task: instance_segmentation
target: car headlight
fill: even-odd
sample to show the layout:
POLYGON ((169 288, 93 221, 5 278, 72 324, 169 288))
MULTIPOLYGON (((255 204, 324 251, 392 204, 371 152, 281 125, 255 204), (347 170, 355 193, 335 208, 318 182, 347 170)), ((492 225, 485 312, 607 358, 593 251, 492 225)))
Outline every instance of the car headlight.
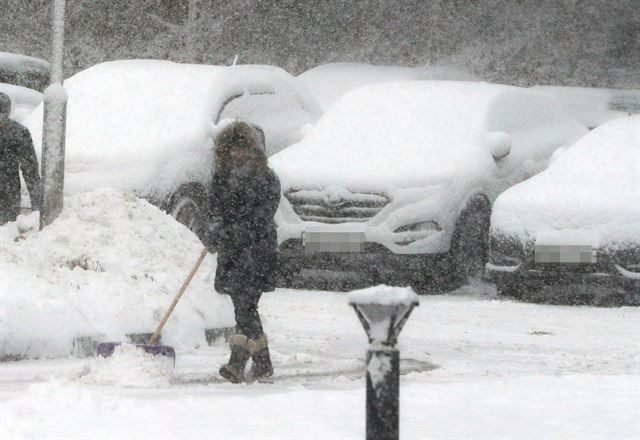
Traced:
POLYGON ((489 263, 494 266, 505 267, 513 267, 520 266, 525 258, 527 244, 522 242, 519 240, 512 237, 494 236, 490 236, 489 263))
POLYGON ((441 231, 441 227, 437 222, 433 221, 424 221, 422 222, 414 223, 406 225, 396 229, 394 232, 396 233, 409 232, 425 231, 430 230, 441 231))
POLYGON ((627 261, 620 261, 616 264, 614 264, 617 271, 621 275, 625 278, 636 280, 640 280, 640 263, 627 261))
POLYGON ((500 266, 518 266, 521 264, 521 260, 517 257, 491 252, 489 260, 493 265, 500 266))
POLYGON ((401 226, 394 231, 394 243, 401 246, 408 245, 418 240, 425 238, 435 232, 441 231, 442 230, 439 224, 434 221, 424 221, 401 226))

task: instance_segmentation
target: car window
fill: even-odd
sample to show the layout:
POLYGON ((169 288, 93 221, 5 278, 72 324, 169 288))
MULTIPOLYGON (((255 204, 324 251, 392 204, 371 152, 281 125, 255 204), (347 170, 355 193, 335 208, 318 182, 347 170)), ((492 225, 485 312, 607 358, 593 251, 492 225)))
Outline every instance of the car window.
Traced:
POLYGON ((314 119, 299 103, 294 93, 287 90, 279 90, 273 93, 250 93, 235 97, 227 102, 219 115, 218 120, 238 118, 248 121, 262 128, 265 134, 267 155, 271 155, 290 145, 298 140, 298 128, 310 122, 314 119))
POLYGON ((42 92, 49 85, 49 71, 45 61, 8 53, 0 52, 0 83, 5 83, 25 87, 42 92))
POLYGON ((614 92, 609 105, 609 110, 624 112, 630 114, 640 114, 640 91, 628 90, 630 91, 620 91, 614 92))

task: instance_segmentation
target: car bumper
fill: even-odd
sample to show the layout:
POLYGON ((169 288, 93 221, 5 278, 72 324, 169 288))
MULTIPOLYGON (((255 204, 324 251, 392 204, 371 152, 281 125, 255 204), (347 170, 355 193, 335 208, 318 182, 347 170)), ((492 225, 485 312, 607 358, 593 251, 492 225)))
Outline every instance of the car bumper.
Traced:
POLYGON ((487 263, 486 268, 486 274, 496 285, 498 289, 515 290, 530 292, 546 290, 559 295, 565 290, 572 289, 578 289, 597 294, 619 293, 625 295, 627 304, 637 304, 640 300, 640 278, 639 274, 627 271, 618 265, 614 265, 607 271, 588 271, 588 266, 583 268, 576 266, 551 265, 543 268, 523 268, 516 266, 503 266, 487 263))
POLYGON ((279 265, 281 274, 296 273, 303 269, 328 270, 346 272, 356 272, 371 278, 376 283, 408 284, 414 280, 434 277, 447 270, 447 254, 395 254, 381 244, 365 242, 361 252, 314 252, 306 251, 300 239, 290 239, 281 244, 279 248, 279 265))
POLYGON ((617 266, 615 272, 582 272, 577 268, 565 267, 567 268, 553 267, 541 269, 530 268, 526 269, 510 266, 499 266, 491 263, 487 263, 486 268, 487 273, 492 279, 509 281, 511 280, 524 279, 537 280, 556 284, 573 283, 588 283, 608 285, 623 286, 631 288, 636 288, 640 287, 640 274, 635 274, 617 266))

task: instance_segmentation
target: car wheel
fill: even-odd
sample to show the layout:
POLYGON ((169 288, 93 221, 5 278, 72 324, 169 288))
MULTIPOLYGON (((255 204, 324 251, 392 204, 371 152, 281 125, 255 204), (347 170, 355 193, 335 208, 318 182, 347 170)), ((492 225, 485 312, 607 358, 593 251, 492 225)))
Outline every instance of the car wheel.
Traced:
POLYGON ((175 219, 196 234, 201 241, 204 240, 207 228, 207 218, 205 206, 206 198, 204 191, 198 185, 187 185, 182 187, 174 194, 172 206, 170 213, 175 219))
POLYGON ((485 265, 488 260, 489 243, 490 211, 489 201, 483 196, 477 196, 470 201, 467 206, 461 213, 456 224, 451 241, 450 254, 450 273, 455 285, 460 286, 467 283, 470 278, 479 278, 484 272, 485 265))
POLYGON ((512 283, 504 282, 496 282, 495 285, 497 294, 499 297, 511 299, 518 299, 527 295, 522 295, 522 291, 523 287, 521 287, 512 283))

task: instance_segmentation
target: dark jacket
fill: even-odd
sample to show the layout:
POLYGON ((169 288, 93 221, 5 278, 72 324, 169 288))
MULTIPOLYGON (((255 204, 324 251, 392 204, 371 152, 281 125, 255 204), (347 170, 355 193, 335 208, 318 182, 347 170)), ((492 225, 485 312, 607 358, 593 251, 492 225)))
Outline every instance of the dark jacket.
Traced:
POLYGON ((221 226, 208 236, 208 246, 212 247, 217 245, 218 254, 215 287, 218 292, 232 295, 247 292, 264 292, 274 290, 277 252, 277 236, 274 215, 280 202, 280 182, 274 171, 268 168, 266 173, 255 173, 244 178, 238 179, 214 174, 210 194, 210 208, 213 215, 221 220, 221 226))
POLYGON ((5 118, 0 120, 0 223, 15 219, 20 210, 21 188, 19 170, 21 171, 29 192, 33 208, 39 209, 40 203, 40 178, 38 170, 38 164, 32 140, 29 131, 22 125, 12 120, 5 118))

